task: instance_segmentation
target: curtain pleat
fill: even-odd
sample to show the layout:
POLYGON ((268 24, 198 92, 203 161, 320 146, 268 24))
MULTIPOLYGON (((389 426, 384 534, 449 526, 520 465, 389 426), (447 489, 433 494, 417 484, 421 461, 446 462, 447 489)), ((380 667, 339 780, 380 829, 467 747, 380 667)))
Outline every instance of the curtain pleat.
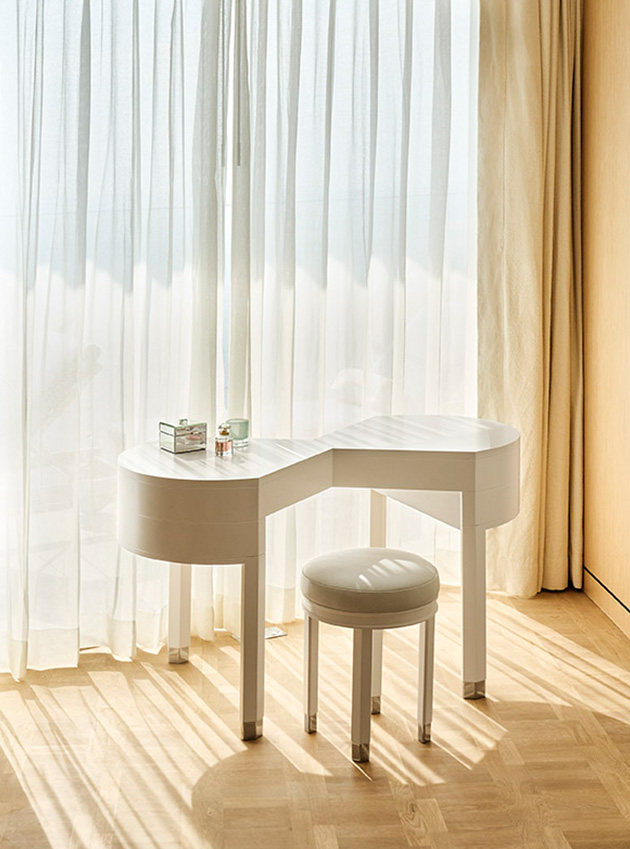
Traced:
POLYGON ((226 0, 219 3, 204 2, 202 15, 194 117, 193 170, 193 301, 191 393, 195 408, 190 411, 198 420, 209 422, 211 427, 224 407, 223 344, 223 294, 226 172, 228 72, 231 4, 226 0))
POLYGON ((244 0, 238 0, 236 7, 233 92, 234 100, 232 131, 232 196, 230 294, 228 408, 232 417, 251 417, 250 376, 251 259, 249 237, 252 212, 250 195, 251 175, 249 85, 246 17, 244 0))

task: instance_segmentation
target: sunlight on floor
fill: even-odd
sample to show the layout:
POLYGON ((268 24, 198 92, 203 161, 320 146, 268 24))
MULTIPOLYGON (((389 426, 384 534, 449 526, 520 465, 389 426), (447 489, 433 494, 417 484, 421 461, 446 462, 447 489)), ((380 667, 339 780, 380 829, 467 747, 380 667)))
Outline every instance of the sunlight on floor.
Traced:
POLYGON ((165 654, 143 655, 125 665, 100 652, 84 653, 80 668, 31 674, 19 685, 7 676, 0 677, 0 847, 131 849, 188 847, 300 849, 384 849, 414 845, 441 849, 463 847, 617 849, 630 846, 630 644, 581 593, 544 594, 530 601, 489 598, 489 656, 488 699, 469 703, 460 698, 459 591, 445 587, 438 616, 433 742, 425 747, 415 740, 416 628, 398 629, 385 636, 382 714, 372 719, 371 763, 358 767, 349 757, 351 634, 343 629, 322 626, 319 733, 307 736, 302 729, 302 623, 288 626, 288 637, 268 642, 265 738, 247 745, 239 739, 239 648, 227 634, 210 643, 194 640, 189 664, 168 666, 165 654))

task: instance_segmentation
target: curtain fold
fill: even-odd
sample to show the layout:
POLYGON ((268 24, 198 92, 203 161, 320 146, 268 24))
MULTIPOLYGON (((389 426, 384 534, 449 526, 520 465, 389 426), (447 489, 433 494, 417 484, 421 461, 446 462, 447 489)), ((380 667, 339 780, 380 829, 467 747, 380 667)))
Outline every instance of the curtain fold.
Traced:
POLYGON ((583 450, 582 325, 580 210, 580 144, 581 0, 538 0, 530 3, 481 1, 479 88, 479 415, 513 424, 522 433, 521 510, 514 522, 488 533, 489 587, 528 597, 544 588, 557 590, 582 585, 583 450))

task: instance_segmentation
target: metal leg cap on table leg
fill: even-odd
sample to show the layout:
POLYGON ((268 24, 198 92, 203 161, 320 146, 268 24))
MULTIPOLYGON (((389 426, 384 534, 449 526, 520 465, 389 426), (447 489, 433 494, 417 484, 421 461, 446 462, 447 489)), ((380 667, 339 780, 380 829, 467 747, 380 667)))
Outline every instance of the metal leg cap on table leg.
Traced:
POLYGON ((483 681, 471 682, 464 681, 463 686, 463 698, 471 700, 479 699, 485 697, 485 680, 481 680, 483 681))
POLYGON ((243 722, 241 727, 242 733, 242 739, 245 741, 254 740, 262 736, 262 729, 263 723, 261 718, 260 720, 243 722))
POLYGON ((431 723, 424 725, 418 725, 418 740, 422 743, 426 743, 430 742, 431 738, 431 723))
POLYGON ((352 743, 352 760, 356 763, 364 763, 369 761, 369 743, 360 744, 356 744, 352 743))
POLYGON ((377 715, 381 713, 381 696, 371 696, 371 715, 377 715))
POLYGON ((313 733, 317 731, 317 714, 310 715, 306 714, 304 716, 304 728, 307 733, 313 733))
POLYGON ((178 664, 185 663, 189 661, 189 647, 169 648, 168 655, 168 660, 169 664, 178 664))

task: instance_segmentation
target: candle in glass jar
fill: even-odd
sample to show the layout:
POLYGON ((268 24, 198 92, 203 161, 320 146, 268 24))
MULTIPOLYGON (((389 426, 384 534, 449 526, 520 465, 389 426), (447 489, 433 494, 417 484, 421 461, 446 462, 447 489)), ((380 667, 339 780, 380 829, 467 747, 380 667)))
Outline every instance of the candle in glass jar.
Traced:
POLYGON ((249 420, 245 418, 229 418, 226 423, 229 425, 234 448, 238 448, 246 446, 249 440, 249 420))

